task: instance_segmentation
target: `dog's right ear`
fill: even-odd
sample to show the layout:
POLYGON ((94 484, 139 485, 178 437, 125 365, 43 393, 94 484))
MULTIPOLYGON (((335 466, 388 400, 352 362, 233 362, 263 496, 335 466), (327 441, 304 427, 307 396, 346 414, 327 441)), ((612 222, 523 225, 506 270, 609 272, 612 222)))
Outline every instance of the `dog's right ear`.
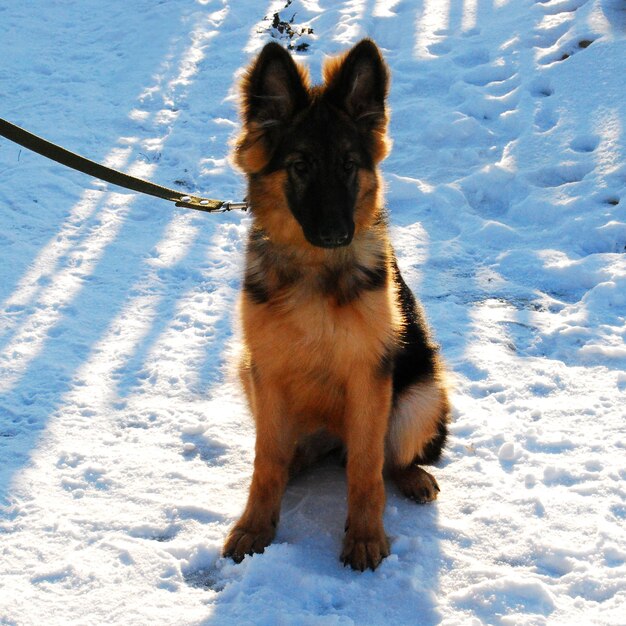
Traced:
POLYGON ((305 86, 309 82, 305 71, 296 64, 289 53, 279 43, 271 42, 265 46, 251 67, 244 82, 243 95, 245 104, 244 117, 247 123, 256 122, 268 127, 288 121, 294 114, 306 106, 308 102, 308 92, 305 86))
POLYGON ((254 173, 263 169, 270 159, 280 132, 293 116, 309 104, 308 85, 308 74, 306 69, 296 64, 289 53, 279 43, 271 42, 266 45, 248 70, 242 81, 241 90, 243 103, 242 116, 244 124, 242 133, 236 142, 235 161, 245 173, 254 173))

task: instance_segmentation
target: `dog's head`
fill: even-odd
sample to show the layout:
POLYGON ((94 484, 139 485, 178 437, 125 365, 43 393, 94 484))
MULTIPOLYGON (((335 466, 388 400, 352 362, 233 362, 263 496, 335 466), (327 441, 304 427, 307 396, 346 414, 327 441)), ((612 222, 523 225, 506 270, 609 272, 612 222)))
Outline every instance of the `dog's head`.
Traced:
POLYGON ((236 143, 235 160, 249 178, 249 200, 254 215, 271 238, 284 243, 302 243, 303 238, 311 245, 322 248, 334 248, 350 244, 355 233, 373 223, 381 211, 380 183, 375 165, 388 153, 386 98, 389 80, 386 66, 377 46, 366 38, 341 57, 330 59, 324 64, 324 85, 310 87, 306 69, 296 64, 288 52, 276 42, 267 44, 249 68, 242 82, 243 130, 236 143))

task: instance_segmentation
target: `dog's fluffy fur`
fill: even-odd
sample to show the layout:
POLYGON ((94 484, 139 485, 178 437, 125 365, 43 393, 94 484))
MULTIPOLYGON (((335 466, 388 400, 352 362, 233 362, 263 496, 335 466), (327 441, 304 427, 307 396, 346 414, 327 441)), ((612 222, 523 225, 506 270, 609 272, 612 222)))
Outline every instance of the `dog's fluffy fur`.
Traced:
POLYGON ((388 70, 376 45, 366 38, 341 57, 326 62, 323 85, 310 87, 307 73, 279 44, 269 42, 251 65, 242 82, 243 130, 236 144, 235 161, 248 177, 248 200, 253 218, 248 243, 241 305, 244 351, 239 373, 256 423, 256 456, 247 507, 225 543, 224 554, 239 562, 245 555, 263 551, 275 536, 282 496, 290 474, 341 441, 347 453, 348 513, 341 560, 356 569, 375 568, 390 551, 382 520, 385 497, 383 468, 404 494, 420 502, 434 500, 439 490, 436 480, 419 465, 437 462, 446 440, 449 406, 437 347, 432 343, 421 308, 400 274, 388 235, 378 163, 387 155, 390 145, 387 135, 388 70))

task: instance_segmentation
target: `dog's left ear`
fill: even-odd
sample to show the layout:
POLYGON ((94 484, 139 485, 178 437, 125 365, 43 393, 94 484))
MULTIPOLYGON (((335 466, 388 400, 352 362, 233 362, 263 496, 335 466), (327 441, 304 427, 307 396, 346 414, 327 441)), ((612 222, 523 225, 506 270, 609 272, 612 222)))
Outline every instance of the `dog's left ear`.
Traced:
POLYGON ((325 96, 334 104, 348 113, 361 128, 370 129, 386 125, 385 102, 389 85, 389 75, 386 65, 376 44, 371 39, 364 39, 351 49, 345 56, 328 60, 324 67, 324 77, 326 84, 325 96))

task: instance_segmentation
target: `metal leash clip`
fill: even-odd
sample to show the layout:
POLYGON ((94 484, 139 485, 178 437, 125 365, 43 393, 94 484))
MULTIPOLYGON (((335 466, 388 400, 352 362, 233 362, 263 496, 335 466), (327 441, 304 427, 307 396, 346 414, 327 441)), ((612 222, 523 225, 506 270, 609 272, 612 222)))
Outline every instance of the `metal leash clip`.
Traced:
POLYGON ((221 212, 225 212, 233 210, 240 210, 247 211, 249 207, 247 202, 231 202, 229 201, 224 203, 220 209, 221 212))

